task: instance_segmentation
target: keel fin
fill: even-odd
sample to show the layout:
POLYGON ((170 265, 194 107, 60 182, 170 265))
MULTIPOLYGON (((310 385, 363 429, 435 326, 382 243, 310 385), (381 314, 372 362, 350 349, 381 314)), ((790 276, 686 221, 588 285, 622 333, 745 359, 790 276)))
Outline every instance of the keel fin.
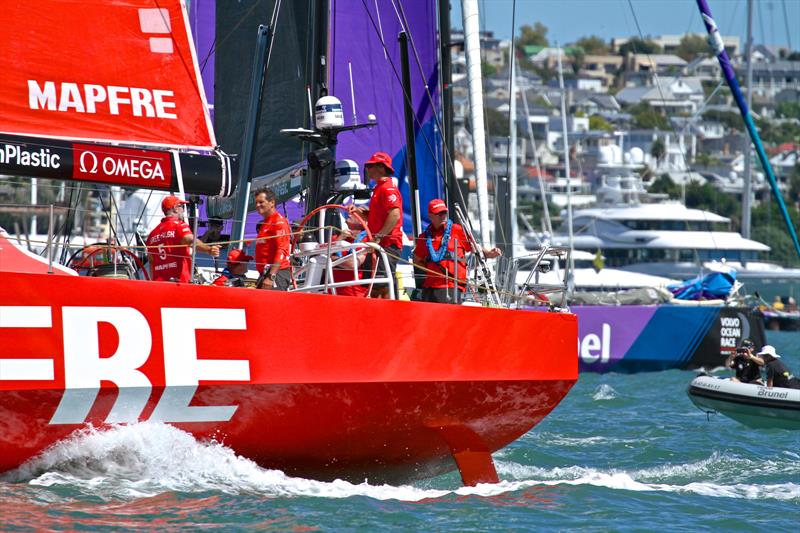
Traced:
POLYGON ((499 478, 491 454, 490 448, 478 434, 470 428, 464 425, 448 425, 434 427, 444 439, 458 468, 464 485, 473 487, 479 483, 499 483, 499 478))

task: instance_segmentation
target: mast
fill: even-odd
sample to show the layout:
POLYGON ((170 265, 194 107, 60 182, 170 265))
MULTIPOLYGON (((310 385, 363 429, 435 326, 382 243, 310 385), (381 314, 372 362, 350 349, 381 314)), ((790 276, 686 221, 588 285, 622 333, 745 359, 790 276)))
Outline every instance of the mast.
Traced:
MULTIPOLYGON (((751 143, 745 134, 744 157, 744 179, 742 199, 742 236, 749 239, 751 235, 751 209, 752 187, 752 166, 751 143)), ((746 54, 746 71, 747 105, 750 109, 752 102, 752 47, 753 43, 752 32, 752 20, 753 0, 747 0, 747 31, 746 54)))
POLYGON ((479 32, 479 14, 477 0, 462 0, 462 9, 468 77, 470 108, 470 114, 472 125, 472 138, 479 211, 479 218, 482 246, 488 246, 490 242, 489 233, 487 171, 484 117, 482 90, 482 81, 479 32))
POLYGON ((421 222, 420 217, 416 149, 416 137, 414 123, 414 110, 413 110, 408 47, 408 36, 404 30, 398 34, 398 41, 400 46, 402 81, 404 96, 404 111, 406 146, 406 157, 408 172, 408 181, 410 193, 410 201, 413 235, 418 236, 421 231, 421 222))
POLYGON ((517 159, 517 111, 516 102, 517 98, 516 67, 515 54, 512 46, 510 52, 511 83, 510 108, 510 145, 509 156, 510 162, 509 185, 509 198, 510 238, 511 242, 508 248, 512 260, 515 255, 515 248, 519 240, 517 214, 517 182, 518 178, 517 159))
POLYGON ((522 100, 526 119, 526 123, 529 140, 531 143, 535 167, 537 171, 540 194, 542 199, 545 224, 545 229, 548 235, 552 236, 552 226, 550 218, 548 204, 546 196, 540 164, 538 156, 536 143, 532 126, 530 122, 530 115, 526 91, 522 90, 522 100))
MULTIPOLYGON (((566 110, 566 93, 563 78, 563 73, 560 46, 556 43, 558 54, 558 72, 559 86, 561 93, 561 110, 564 151, 566 183, 567 211, 568 241, 570 252, 574 249, 574 243, 570 178, 570 164, 567 121, 566 110)), ((569 270, 570 279, 567 280, 569 290, 571 291, 573 281, 571 277, 574 270, 574 260, 571 252, 569 270)))
POLYGON ((706 0, 696 0, 709 36, 709 42, 718 58, 723 74, 730 88, 744 121, 749 134, 755 147, 759 160, 771 186, 772 192, 788 230, 789 234, 793 241, 796 252, 800 258, 800 245, 796 231, 793 226, 779 188, 773 171, 754 122, 750 114, 749 107, 743 96, 717 26, 712 16, 706 0))
POLYGON ((442 118, 443 130, 442 134, 443 146, 443 179, 446 186, 448 207, 451 213, 455 211, 455 202, 459 201, 466 206, 466 201, 468 193, 468 187, 461 191, 457 190, 460 186, 455 176, 453 160, 454 135, 453 126, 452 68, 450 23, 450 0, 439 0, 439 33, 441 84, 442 118))
POLYGON ((242 154, 236 191, 236 198, 234 211, 233 226, 231 233, 231 239, 235 248, 243 248, 245 227, 254 161, 253 157, 258 137, 258 127, 261 110, 261 102, 266 79, 270 41, 272 30, 270 26, 260 25, 257 32, 256 51, 254 58, 249 99, 249 111, 246 118, 245 133, 243 141, 242 154))

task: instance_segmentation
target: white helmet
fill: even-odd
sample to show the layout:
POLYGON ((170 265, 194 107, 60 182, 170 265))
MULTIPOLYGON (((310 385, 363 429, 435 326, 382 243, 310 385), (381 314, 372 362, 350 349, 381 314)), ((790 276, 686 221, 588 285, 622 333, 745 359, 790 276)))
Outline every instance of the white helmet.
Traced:
POLYGON ((339 99, 333 96, 325 96, 317 100, 315 107, 315 115, 316 127, 319 129, 328 129, 344 126, 344 119, 342 105, 339 99))
POLYGON ((334 172, 335 188, 338 191, 364 189, 366 185, 362 184, 359 168, 356 162, 352 160, 346 159, 337 161, 334 172))

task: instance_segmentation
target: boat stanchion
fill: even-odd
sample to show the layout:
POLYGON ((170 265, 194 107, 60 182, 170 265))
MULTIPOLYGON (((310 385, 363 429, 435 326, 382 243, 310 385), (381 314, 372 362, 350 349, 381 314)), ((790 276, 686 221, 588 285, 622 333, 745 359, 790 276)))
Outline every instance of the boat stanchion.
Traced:
POLYGON ((48 232, 48 240, 47 244, 48 256, 48 274, 53 274, 53 242, 54 220, 54 211, 53 206, 54 205, 50 204, 49 209, 48 232))

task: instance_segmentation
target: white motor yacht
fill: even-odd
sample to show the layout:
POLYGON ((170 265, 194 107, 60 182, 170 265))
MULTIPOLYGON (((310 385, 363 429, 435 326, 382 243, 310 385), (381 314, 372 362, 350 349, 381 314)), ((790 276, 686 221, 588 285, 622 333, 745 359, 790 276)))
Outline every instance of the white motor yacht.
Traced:
MULTIPOLYGON (((663 201, 656 203, 661 198, 647 193, 639 176, 630 172, 604 178, 598 190, 598 207, 575 210, 573 217, 573 248, 595 253, 598 249, 605 256, 605 266, 626 271, 678 279, 687 279, 723 267, 732 268, 747 292, 758 291, 763 298, 770 300, 777 295, 799 297, 800 293, 800 269, 783 267, 760 260, 759 254, 770 251, 769 246, 754 240, 744 238, 737 232, 731 231, 731 220, 706 210, 688 208, 677 201, 663 201)), ((554 245, 569 246, 566 226, 551 239, 554 245)))

